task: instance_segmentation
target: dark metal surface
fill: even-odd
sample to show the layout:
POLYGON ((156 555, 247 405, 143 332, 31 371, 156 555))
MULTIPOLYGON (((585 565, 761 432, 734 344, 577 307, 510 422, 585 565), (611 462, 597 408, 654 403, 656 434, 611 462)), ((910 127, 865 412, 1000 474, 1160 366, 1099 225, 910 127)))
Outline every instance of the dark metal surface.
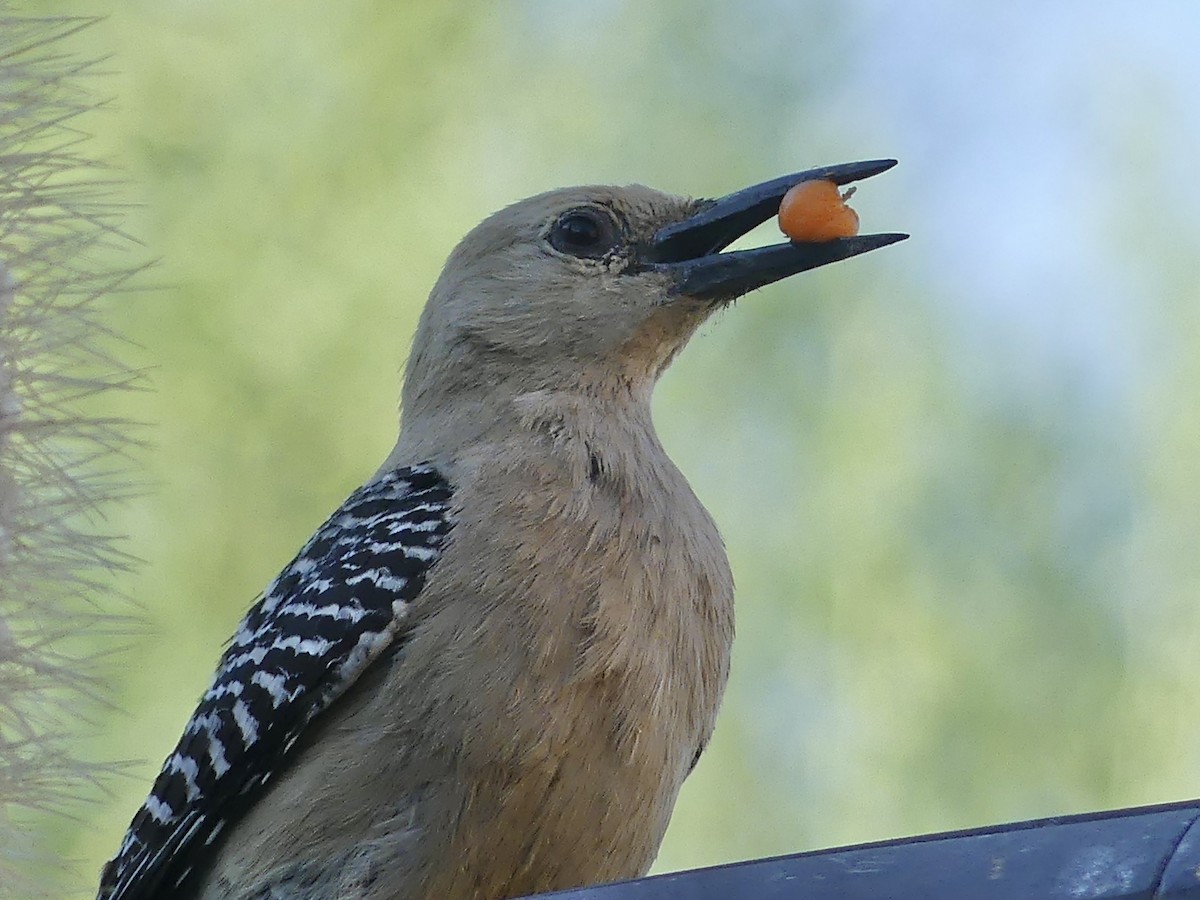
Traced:
POLYGON ((1162 806, 1146 807, 1010 824, 752 861, 546 895, 567 900, 820 900, 1062 900, 1077 898, 1107 900, 1200 900, 1200 800, 1162 806))

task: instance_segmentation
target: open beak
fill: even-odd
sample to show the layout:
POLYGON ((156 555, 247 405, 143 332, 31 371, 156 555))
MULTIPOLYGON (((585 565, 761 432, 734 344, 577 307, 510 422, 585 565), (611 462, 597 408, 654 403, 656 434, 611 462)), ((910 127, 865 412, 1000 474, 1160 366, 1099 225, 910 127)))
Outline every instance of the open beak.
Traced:
POLYGON ((716 300, 731 299, 794 274, 848 258, 906 239, 909 235, 896 233, 863 235, 817 243, 792 242, 746 250, 721 252, 726 246, 778 213, 781 201, 789 189, 802 181, 827 180, 841 186, 882 173, 897 164, 891 159, 841 164, 808 170, 768 181, 707 202, 697 214, 659 230, 643 255, 648 267, 671 274, 675 292, 693 297, 716 300))

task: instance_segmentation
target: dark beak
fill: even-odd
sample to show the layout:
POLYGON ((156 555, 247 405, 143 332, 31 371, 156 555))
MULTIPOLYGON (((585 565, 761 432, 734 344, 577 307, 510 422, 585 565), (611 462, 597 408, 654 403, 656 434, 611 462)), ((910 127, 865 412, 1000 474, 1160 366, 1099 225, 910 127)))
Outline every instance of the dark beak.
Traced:
POLYGON ((839 261, 906 239, 909 235, 896 233, 863 235, 817 243, 787 243, 759 248, 721 253, 730 243, 777 214, 782 198, 791 187, 803 181, 828 180, 842 186, 883 172, 894 166, 897 161, 888 159, 834 165, 785 176, 709 201, 695 215, 659 230, 643 254, 647 267, 671 273, 677 293, 704 299, 730 299, 802 271, 839 261))

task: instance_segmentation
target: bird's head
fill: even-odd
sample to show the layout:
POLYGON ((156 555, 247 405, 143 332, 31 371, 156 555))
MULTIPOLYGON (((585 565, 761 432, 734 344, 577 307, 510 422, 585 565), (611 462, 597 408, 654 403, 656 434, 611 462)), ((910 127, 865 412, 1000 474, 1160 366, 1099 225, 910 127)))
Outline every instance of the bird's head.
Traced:
POLYGON ((874 234, 810 244, 790 242, 751 250, 721 252, 727 245, 776 214, 784 192, 801 181, 824 179, 844 184, 874 175, 895 165, 891 159, 826 167, 779 178, 712 201, 675 197, 641 186, 595 186, 560 189, 520 201, 492 215, 471 231, 451 254, 423 313, 408 365, 404 399, 405 413, 476 394, 503 392, 628 390, 648 396, 656 379, 699 326, 715 310, 743 294, 787 276, 902 240, 906 235, 874 234))

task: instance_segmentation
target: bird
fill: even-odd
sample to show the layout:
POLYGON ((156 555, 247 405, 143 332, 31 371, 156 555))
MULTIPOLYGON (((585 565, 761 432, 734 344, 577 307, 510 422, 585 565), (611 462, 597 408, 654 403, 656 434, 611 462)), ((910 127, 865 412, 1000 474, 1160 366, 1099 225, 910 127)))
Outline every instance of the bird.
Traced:
POLYGON ((902 240, 907 234, 877 234, 730 251, 728 245, 774 215, 787 189, 807 179, 845 184, 882 173, 896 161, 872 160, 810 169, 707 200, 678 197, 638 185, 561 188, 509 205, 471 230, 449 256, 420 317, 403 379, 399 439, 382 466, 327 519, 248 611, 221 657, 210 684, 101 878, 98 900, 411 900, 494 900, 641 876, 655 859, 679 791, 710 739, 728 674, 734 627, 732 575, 718 528, 656 436, 650 405, 655 383, 701 325, 740 296, 769 283, 902 240))

